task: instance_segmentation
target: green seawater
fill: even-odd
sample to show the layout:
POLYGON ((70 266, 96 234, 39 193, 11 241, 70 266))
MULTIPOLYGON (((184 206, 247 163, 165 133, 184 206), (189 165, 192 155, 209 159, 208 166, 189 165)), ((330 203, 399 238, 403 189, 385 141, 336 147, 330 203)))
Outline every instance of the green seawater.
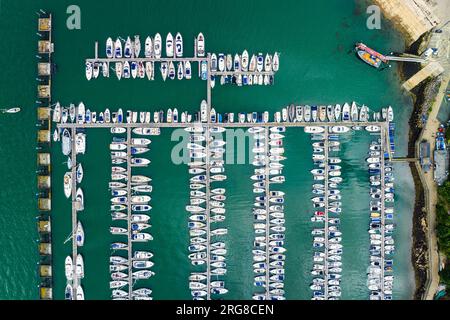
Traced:
MULTIPOLYGON (((355 41, 362 41, 382 52, 401 52, 404 48, 400 35, 383 19, 381 30, 367 30, 366 2, 334 0, 306 1, 193 1, 65 1, 0 0, 0 29, 2 33, 2 72, 0 76, 0 106, 22 106, 22 113, 14 115, 0 114, 0 246, 0 299, 38 299, 36 208, 36 114, 35 107, 36 93, 37 11, 41 8, 53 13, 56 73, 53 84, 53 97, 64 105, 82 100, 93 112, 109 109, 157 110, 176 107, 180 110, 195 111, 206 94, 206 84, 196 78, 189 81, 154 81, 139 80, 119 81, 114 77, 87 82, 84 73, 84 59, 94 55, 94 42, 99 41, 102 56, 105 38, 140 34, 142 40, 148 35, 182 32, 185 57, 193 54, 193 38, 201 31, 205 33, 207 52, 281 52, 280 69, 275 78, 275 86, 245 87, 216 86, 211 100, 218 112, 276 111, 289 103, 308 104, 335 104, 354 100, 375 110, 391 104, 395 111, 397 155, 405 155, 408 132, 408 118, 412 109, 411 99, 401 91, 396 65, 381 72, 371 68, 349 53, 355 41), (66 8, 74 3, 81 8, 81 30, 68 30, 66 8)), ((156 276, 145 283, 152 288, 154 299, 190 299, 187 277, 192 268, 187 257, 188 234, 186 205, 189 199, 187 166, 173 164, 170 153, 178 141, 171 141, 172 130, 165 129, 160 136, 153 138, 150 152, 151 166, 138 172, 152 176, 152 243, 140 246, 153 250, 156 276)), ((110 236, 109 193, 107 188, 110 172, 109 144, 112 136, 107 130, 88 129, 87 154, 79 157, 86 174, 81 185, 85 194, 86 209, 79 216, 86 232, 86 244, 80 251, 84 256, 86 271, 82 282, 87 299, 110 299, 108 261, 110 254, 109 244, 121 238, 110 236)), ((310 192, 312 182, 311 142, 302 129, 288 129, 285 138, 286 159, 284 173, 288 180, 279 188, 286 192, 286 242, 287 254, 285 287, 287 299, 309 299, 312 261, 311 213, 310 192)), ((366 276, 369 255, 368 248, 369 187, 365 159, 371 137, 367 132, 356 132, 342 136, 343 145, 339 155, 343 160, 343 202, 342 227, 344 248, 342 299, 367 299, 366 276)), ((229 292, 224 299, 250 299, 254 291, 251 250, 254 237, 251 209, 253 201, 251 176, 254 168, 247 163, 226 165, 227 218, 224 224, 230 231, 226 237, 228 273, 225 279, 229 292)), ((412 179, 407 165, 396 165, 396 210, 395 299, 411 299, 414 289, 414 276, 410 258, 412 213, 414 198, 412 179)), ((60 144, 54 144, 52 161, 54 294, 56 299, 63 299, 66 282, 64 274, 64 259, 71 251, 70 243, 63 244, 71 232, 70 202, 64 197, 62 179, 66 167, 60 144)))

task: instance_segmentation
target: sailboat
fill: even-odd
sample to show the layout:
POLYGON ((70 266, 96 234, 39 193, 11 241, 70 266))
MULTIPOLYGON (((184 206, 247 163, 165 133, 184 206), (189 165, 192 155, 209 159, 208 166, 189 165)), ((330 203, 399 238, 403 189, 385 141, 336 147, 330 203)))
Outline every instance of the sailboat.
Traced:
POLYGON ((185 78, 189 80, 192 77, 191 64, 189 61, 185 61, 184 66, 184 74, 185 78))
POLYGON ((81 247, 82 246, 84 245, 85 236, 83 227, 80 221, 78 221, 76 231, 75 237, 77 246, 81 247))

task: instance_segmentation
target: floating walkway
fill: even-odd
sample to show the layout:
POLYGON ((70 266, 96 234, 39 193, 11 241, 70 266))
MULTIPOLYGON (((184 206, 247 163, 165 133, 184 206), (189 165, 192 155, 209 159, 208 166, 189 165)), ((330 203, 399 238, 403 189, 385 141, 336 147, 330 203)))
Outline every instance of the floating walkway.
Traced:
POLYGON ((53 51, 52 34, 52 15, 41 9, 38 13, 38 21, 37 34, 39 37, 37 55, 38 60, 37 65, 38 72, 36 80, 38 81, 37 90, 37 141, 37 187, 38 209, 39 213, 38 220, 38 230, 40 238, 39 250, 40 256, 39 264, 40 286, 39 295, 41 299, 49 300, 53 299, 52 246, 51 213, 52 206, 51 159, 50 148, 51 116, 50 109, 51 101, 52 55, 53 51))

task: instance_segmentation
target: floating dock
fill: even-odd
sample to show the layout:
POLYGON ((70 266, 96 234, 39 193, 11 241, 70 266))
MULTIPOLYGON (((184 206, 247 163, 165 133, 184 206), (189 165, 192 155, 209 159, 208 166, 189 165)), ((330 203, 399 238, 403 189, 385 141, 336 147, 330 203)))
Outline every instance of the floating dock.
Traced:
POLYGON ((51 143, 51 100, 52 54, 54 49, 52 41, 52 14, 41 10, 37 13, 39 17, 38 21, 37 34, 39 38, 37 48, 37 79, 38 83, 37 88, 37 148, 39 151, 37 154, 37 187, 38 209, 39 213, 38 222, 38 230, 40 237, 40 241, 39 250, 40 254, 39 271, 40 278, 39 293, 40 299, 53 299, 52 247, 51 224, 52 195, 51 170, 51 155, 50 151, 51 143))

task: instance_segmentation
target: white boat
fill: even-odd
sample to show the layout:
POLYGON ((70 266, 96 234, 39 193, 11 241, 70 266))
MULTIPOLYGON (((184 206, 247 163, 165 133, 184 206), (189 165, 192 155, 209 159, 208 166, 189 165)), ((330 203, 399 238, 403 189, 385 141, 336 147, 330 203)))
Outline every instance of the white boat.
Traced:
POLYGON ((65 260, 65 275, 67 280, 71 281, 73 278, 73 261, 71 256, 67 256, 65 260))
POLYGON ((128 36, 125 42, 124 49, 124 57, 126 58, 128 58, 132 57, 132 52, 133 50, 132 45, 131 38, 128 36))
POLYGON ((344 104, 342 108, 342 121, 347 122, 349 122, 351 120, 350 109, 350 105, 346 102, 344 104))
POLYGON ((67 198, 69 198, 71 196, 72 186, 72 173, 70 172, 66 172, 64 176, 64 193, 66 197, 67 198))
POLYGON ((387 109, 387 119, 390 123, 391 122, 394 120, 394 116, 393 109, 390 105, 387 109))
POLYGON ((244 50, 241 57, 241 67, 243 71, 247 71, 248 70, 249 62, 249 55, 247 50, 244 50))
POLYGON ((67 283, 65 290, 65 300, 73 300, 73 288, 71 284, 72 283, 67 283))
POLYGON ((359 120, 359 115, 358 108, 355 102, 352 102, 351 109, 351 118, 352 122, 355 122, 359 120))
POLYGON ((122 58, 123 54, 122 49, 122 44, 119 38, 117 38, 114 44, 114 57, 117 58, 122 58))
POLYGON ((335 133, 344 133, 350 131, 350 128, 346 126, 333 126, 331 129, 332 132, 335 133))
POLYGON ((169 57, 173 57, 174 55, 174 40, 172 34, 169 32, 166 37, 166 56, 169 57))
POLYGON ((82 124, 85 122, 85 107, 83 103, 84 102, 80 102, 77 109, 77 123, 82 124))
POLYGON ((113 58, 114 54, 115 56, 114 48, 114 44, 112 38, 108 37, 106 43, 106 54, 107 58, 113 58))
POLYGON ((69 131, 65 128, 62 135, 62 153, 66 156, 70 154, 71 152, 71 136, 69 131))
POLYGON ((115 69, 116 75, 119 81, 122 77, 123 73, 123 66, 122 62, 116 62, 115 65, 115 69))
POLYGON ((150 36, 147 36, 146 40, 145 41, 145 47, 144 54, 146 58, 148 58, 152 57, 153 53, 153 44, 152 40, 150 36))
POLYGON ((91 62, 86 62, 85 67, 85 74, 88 81, 91 80, 93 73, 93 66, 91 62))
POLYGON ((139 57, 141 49, 141 44, 139 35, 135 35, 134 38, 134 47, 133 54, 134 52, 134 57, 139 57))
POLYGON ((80 211, 84 210, 84 196, 83 192, 81 188, 78 188, 76 192, 76 196, 77 206, 78 204, 77 210, 80 211))
POLYGON ((76 245, 80 247, 84 245, 85 237, 84 230, 82 225, 80 221, 78 221, 75 235, 76 245))
POLYGON ((379 132, 381 128, 379 126, 375 125, 370 125, 364 128, 369 132, 379 132))
POLYGON ((275 73, 276 72, 279 70, 279 54, 276 52, 275 51, 272 61, 272 69, 275 73))
POLYGON ((85 154, 86 146, 86 135, 83 133, 77 133, 75 137, 75 149, 77 154, 85 154))
POLYGON ((153 45, 153 51, 154 55, 157 59, 161 58, 162 52, 162 39, 160 34, 158 33, 157 33, 154 38, 153 45))
POLYGON ((162 62, 160 68, 161 74, 163 81, 165 81, 168 75, 169 70, 168 65, 168 63, 166 62, 162 62))
POLYGON ((183 55, 183 40, 181 34, 178 32, 175 37, 175 56, 178 57, 182 57, 183 55))
POLYGON ((185 61, 184 64, 183 66, 182 64, 183 73, 184 77, 189 80, 190 79, 192 78, 192 74, 191 63, 189 61, 185 61))
POLYGON ((270 54, 266 54, 264 62, 264 69, 267 73, 268 72, 272 71, 272 56, 270 54))
POLYGON ((83 179, 84 173, 83 168, 81 163, 79 163, 76 170, 76 177, 77 183, 81 183, 83 179))
POLYGON ((248 69, 250 72, 254 72, 256 69, 256 65, 257 63, 255 54, 254 56, 253 54, 250 60, 248 69))
POLYGON ((80 278, 84 278, 84 261, 82 255, 79 253, 78 252, 76 259, 76 275, 80 278))
MULTIPOLYGON (((54 122, 60 122, 61 120, 61 107, 59 102, 57 102, 53 111, 52 120, 54 122)), ((13 112, 8 112, 9 110, 14 111, 13 109, 9 109, 4 112, 11 113, 15 113, 13 112)), ((20 109, 19 110, 20 112, 20 109)))
POLYGON ((177 76, 178 80, 182 80, 184 77, 184 64, 182 62, 178 62, 177 67, 177 76))
POLYGON ((338 121, 339 123, 341 116, 341 106, 340 104, 336 104, 334 108, 334 115, 335 121, 338 121))
POLYGON ((307 126, 309 127, 305 127, 304 130, 305 133, 321 133, 325 131, 325 128, 324 127, 312 126, 307 126))
POLYGON ((197 37, 196 40, 196 53, 198 57, 204 57, 205 55, 205 39, 203 33, 200 32, 197 37))

